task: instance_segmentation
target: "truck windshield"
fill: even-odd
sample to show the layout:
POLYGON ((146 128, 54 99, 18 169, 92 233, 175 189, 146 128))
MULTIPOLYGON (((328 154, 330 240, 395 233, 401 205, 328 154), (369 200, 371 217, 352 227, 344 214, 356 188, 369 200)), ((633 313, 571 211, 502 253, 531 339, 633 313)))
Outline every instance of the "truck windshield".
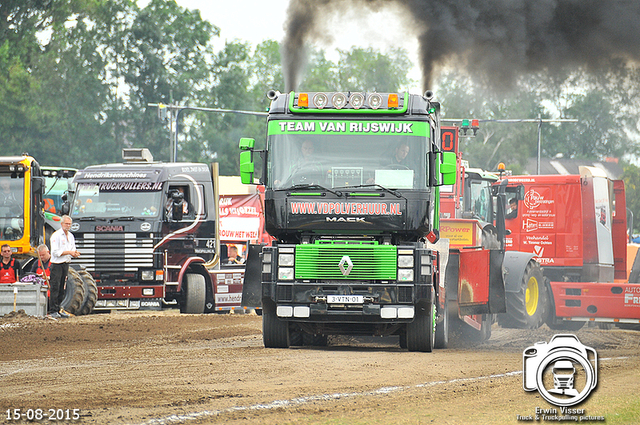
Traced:
MULTIPOLYGON (((94 183, 96 184, 79 183, 73 201, 73 206, 71 215, 75 218, 90 217, 113 218, 128 216, 145 218, 158 216, 162 211, 162 190, 147 190, 143 191, 133 190, 111 190, 109 184, 94 183)), ((121 189, 128 189, 126 184, 117 184, 121 189)))
POLYGON ((391 189, 426 189, 427 164, 426 159, 427 140, 424 136, 406 135, 334 135, 326 134, 279 134, 269 136, 268 187, 275 189, 285 189, 296 185, 315 184, 329 188, 334 188, 375 184, 391 189))
POLYGON ((0 240, 10 241, 21 239, 24 229, 24 179, 20 178, 12 178, 9 176, 0 176, 0 240))

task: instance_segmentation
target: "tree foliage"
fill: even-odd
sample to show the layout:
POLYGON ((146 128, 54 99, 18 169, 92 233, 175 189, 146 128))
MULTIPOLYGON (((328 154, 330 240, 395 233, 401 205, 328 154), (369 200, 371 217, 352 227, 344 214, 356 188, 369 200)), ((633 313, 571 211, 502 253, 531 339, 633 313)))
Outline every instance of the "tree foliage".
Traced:
MULTIPOLYGON (((0 4, 0 101, 4 108, 0 116, 0 138, 5 154, 15 155, 27 151, 45 164, 82 167, 90 164, 119 161, 121 147, 149 147, 157 160, 168 160, 171 154, 168 124, 159 121, 152 102, 263 112, 269 107, 266 90, 284 90, 280 43, 268 39, 254 47, 240 40, 227 43, 221 51, 213 51, 212 44, 220 29, 200 17, 199 12, 178 6, 174 0, 152 0, 140 8, 136 0, 3 0, 0 4)), ((552 75, 545 73, 520 77, 513 91, 506 93, 487 89, 483 83, 454 71, 440 76, 436 89, 436 100, 441 101, 444 118, 478 118, 482 120, 576 118, 578 123, 546 124, 541 127, 541 156, 598 159, 609 156, 622 157, 638 153, 640 86, 640 70, 613 61, 606 74, 592 75, 580 69, 552 75)), ((411 65, 406 52, 397 48, 383 53, 372 48, 355 48, 330 52, 309 48, 306 67, 299 89, 311 91, 403 91, 414 84, 407 76, 411 65)), ((178 123, 178 161, 219 161, 222 174, 238 174, 237 143, 240 137, 254 137, 259 146, 265 142, 265 118, 231 113, 217 114, 183 110, 178 123)), ((478 136, 460 141, 464 154, 473 166, 492 169, 502 160, 515 172, 523 170, 529 158, 537 156, 538 124, 507 124, 483 121, 478 136)))

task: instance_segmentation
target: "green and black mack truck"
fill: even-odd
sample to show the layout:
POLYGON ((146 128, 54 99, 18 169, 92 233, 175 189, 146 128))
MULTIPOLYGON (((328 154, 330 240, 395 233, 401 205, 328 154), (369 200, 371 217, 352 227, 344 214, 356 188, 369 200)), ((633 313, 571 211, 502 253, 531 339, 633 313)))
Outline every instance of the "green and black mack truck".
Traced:
MULTIPOLYGON (((257 160, 263 164, 259 181, 265 185, 265 224, 267 232, 276 239, 270 246, 255 246, 250 250, 243 292, 243 305, 262 307, 264 346, 274 348, 286 348, 292 345, 326 345, 328 335, 398 335, 401 346, 413 351, 431 352, 435 345, 443 314, 445 285, 439 274, 444 271, 438 251, 433 247, 439 238, 439 186, 456 183, 456 154, 442 151, 440 133, 440 105, 432 100, 432 94, 341 92, 293 92, 284 94, 271 90, 267 95, 271 101, 267 122, 266 147, 258 150, 253 139, 240 139, 240 171, 244 183, 253 183, 257 160)), ((486 305, 489 301, 478 298, 466 301, 486 305)))

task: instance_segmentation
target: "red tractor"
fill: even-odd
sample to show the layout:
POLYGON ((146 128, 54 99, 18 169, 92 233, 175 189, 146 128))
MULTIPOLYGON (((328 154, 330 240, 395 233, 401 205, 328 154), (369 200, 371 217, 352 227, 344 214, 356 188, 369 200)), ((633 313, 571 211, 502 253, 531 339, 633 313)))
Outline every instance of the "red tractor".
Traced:
POLYGON ((455 152, 457 159, 457 175, 456 184, 442 187, 440 192, 441 206, 441 237, 449 240, 449 262, 447 268, 447 279, 454 282, 455 292, 447 291, 450 315, 455 323, 457 319, 470 325, 479 331, 480 339, 486 339, 495 313, 501 326, 520 328, 536 328, 544 322, 546 300, 542 300, 543 274, 540 266, 531 252, 506 251, 505 213, 503 208, 495 207, 507 203, 506 184, 495 184, 499 179, 498 175, 475 168, 470 168, 458 148, 459 127, 441 127, 442 147, 443 151, 455 152), (482 279, 488 280, 489 295, 502 297, 507 312, 474 310, 460 302, 457 309, 453 307, 458 294, 472 294, 477 297, 477 290, 483 286, 472 283, 482 279))

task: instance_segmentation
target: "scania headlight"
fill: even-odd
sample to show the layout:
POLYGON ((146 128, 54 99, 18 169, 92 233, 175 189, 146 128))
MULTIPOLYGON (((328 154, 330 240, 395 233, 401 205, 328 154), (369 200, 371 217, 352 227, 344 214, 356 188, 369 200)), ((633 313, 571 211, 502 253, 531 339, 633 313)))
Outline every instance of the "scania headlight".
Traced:
POLYGON ((413 268, 414 264, 414 259, 412 255, 399 255, 398 258, 398 267, 401 268, 413 268))
POLYGON ((278 280, 293 280, 294 278, 294 268, 290 267, 279 267, 278 270, 278 280))
POLYGON ((293 266, 294 264, 294 254, 284 254, 280 253, 278 259, 279 263, 277 263, 281 266, 293 266))
POLYGON ((414 280, 414 273, 413 269, 398 269, 398 280, 401 281, 409 282, 414 280))

